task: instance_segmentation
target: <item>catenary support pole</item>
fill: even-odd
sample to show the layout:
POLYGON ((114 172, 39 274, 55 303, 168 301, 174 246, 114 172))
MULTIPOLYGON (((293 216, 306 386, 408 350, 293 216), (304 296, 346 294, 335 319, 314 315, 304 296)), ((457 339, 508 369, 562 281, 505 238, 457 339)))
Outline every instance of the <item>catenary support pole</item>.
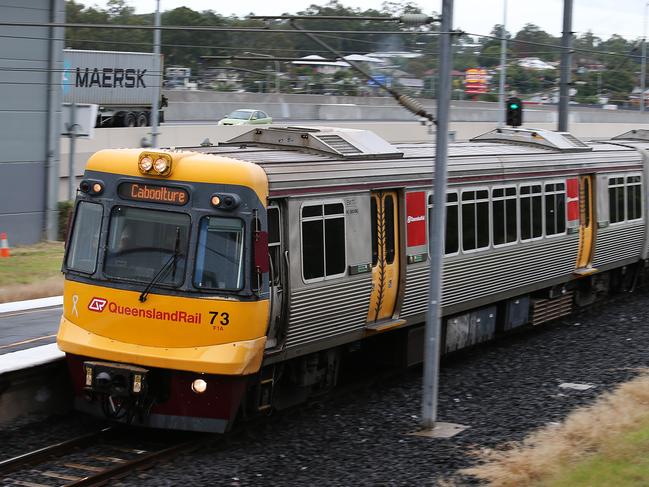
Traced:
MULTIPOLYGON (((62 62, 61 55, 63 47, 63 27, 50 26, 47 34, 49 39, 48 48, 47 112, 46 143, 44 175, 45 181, 43 238, 47 240, 56 240, 58 236, 58 226, 59 176, 59 169, 61 124, 61 78, 62 62)), ((49 21, 54 24, 59 25, 64 21, 64 7, 59 0, 50 0, 49 4, 50 12, 49 21)))
POLYGON ((560 82, 559 103, 558 131, 563 132, 568 131, 568 113, 570 92, 572 48, 573 33, 572 30, 572 16, 573 4, 572 0, 564 0, 563 26, 560 82))
POLYGON ((433 430, 437 417, 438 387, 441 329, 441 309, 443 258, 445 237, 445 213, 446 195, 449 115, 451 91, 452 45, 452 22, 453 0, 443 0, 440 43, 439 84, 437 107, 436 150, 434 173, 434 205, 432 223, 429 230, 430 274, 429 301, 425 332, 422 416, 423 428, 433 430))
POLYGON ((505 108, 505 101, 506 97, 505 95, 506 73, 506 55, 507 45, 506 32, 507 10, 507 0, 503 0, 503 15, 501 47, 500 66, 499 97, 499 104, 498 127, 503 127, 506 121, 505 108))
POLYGON ((161 98, 162 74, 162 68, 160 54, 161 37, 159 28, 161 23, 160 4, 160 0, 156 0, 156 10, 154 23, 156 28, 154 31, 154 76, 157 76, 152 81, 154 84, 155 89, 153 90, 154 94, 152 104, 150 121, 151 127, 151 147, 158 147, 158 142, 157 138, 159 134, 158 125, 159 127, 159 103, 161 98))
POLYGON ((75 198, 75 188, 76 184, 75 169, 74 170, 75 162, 76 143, 77 125, 76 121, 77 117, 77 104, 73 102, 70 105, 70 117, 69 124, 67 128, 69 140, 68 186, 68 200, 72 202, 75 198))
POLYGON ((645 101, 646 79, 646 54, 647 32, 647 7, 649 7, 649 2, 646 2, 644 6, 643 23, 643 29, 641 61, 640 84, 641 85, 640 92, 640 99, 639 108, 641 112, 645 112, 645 101))

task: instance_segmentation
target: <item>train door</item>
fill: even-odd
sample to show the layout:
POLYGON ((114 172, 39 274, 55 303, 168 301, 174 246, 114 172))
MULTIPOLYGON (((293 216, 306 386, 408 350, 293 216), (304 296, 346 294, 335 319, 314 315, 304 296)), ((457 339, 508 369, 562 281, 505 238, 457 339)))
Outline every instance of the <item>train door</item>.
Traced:
POLYGON ((595 240, 594 235, 593 192, 593 183, 594 179, 592 175, 579 176, 579 245, 578 256, 576 266, 577 270, 587 270, 591 268, 595 240))
POLYGON ((285 257, 283 253, 281 237, 282 233, 281 216, 279 207, 275 206, 270 206, 267 211, 268 223, 268 239, 269 261, 270 310, 269 315, 269 328, 268 333, 267 348, 271 348, 277 345, 282 322, 285 297, 286 277, 286 272, 285 257))
POLYGON ((381 191, 371 193, 371 235, 372 257, 372 289, 367 321, 371 323, 384 319, 392 318, 396 306, 399 278, 399 243, 398 200, 396 191, 381 191))

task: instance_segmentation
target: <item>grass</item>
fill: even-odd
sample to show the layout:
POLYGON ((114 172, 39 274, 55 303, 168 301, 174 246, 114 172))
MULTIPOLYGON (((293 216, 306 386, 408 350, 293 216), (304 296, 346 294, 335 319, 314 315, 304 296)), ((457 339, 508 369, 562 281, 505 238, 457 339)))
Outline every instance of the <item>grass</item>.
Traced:
POLYGON ((5 302, 57 295, 62 294, 63 280, 60 270, 64 251, 62 242, 43 242, 35 245, 10 248, 11 256, 7 258, 0 258, 0 303, 5 302))
POLYGON ((540 483, 539 487, 572 487, 576 486, 607 487, 611 486, 624 487, 649 486, 649 419, 636 431, 611 438, 603 445, 598 454, 571 467, 557 473, 550 480, 540 483))
POLYGON ((645 372, 637 378, 620 386, 614 391, 604 395, 593 405, 579 409, 570 414, 562 424, 544 428, 532 434, 526 439, 503 450, 490 450, 477 453, 483 461, 481 465, 462 471, 488 482, 493 487, 607 487, 611 486, 624 487, 649 486, 649 373, 645 372))

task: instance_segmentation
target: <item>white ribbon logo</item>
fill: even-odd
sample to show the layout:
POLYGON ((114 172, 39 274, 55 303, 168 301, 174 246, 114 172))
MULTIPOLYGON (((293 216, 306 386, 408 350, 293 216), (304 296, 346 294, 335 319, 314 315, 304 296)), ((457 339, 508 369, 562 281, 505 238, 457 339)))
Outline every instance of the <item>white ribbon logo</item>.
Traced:
POLYGON ((73 313, 78 317, 79 317, 77 307, 78 299, 80 298, 76 294, 72 296, 72 308, 71 313, 73 313))

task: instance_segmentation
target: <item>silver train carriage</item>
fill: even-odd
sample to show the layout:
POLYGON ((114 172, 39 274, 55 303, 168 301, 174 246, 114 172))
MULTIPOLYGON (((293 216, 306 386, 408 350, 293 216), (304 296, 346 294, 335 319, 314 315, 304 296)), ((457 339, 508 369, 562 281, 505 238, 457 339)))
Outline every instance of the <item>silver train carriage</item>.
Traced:
MULTIPOLYGON (((218 146, 192 149, 253 162, 261 166, 268 176, 270 196, 268 213, 271 266, 271 318, 264 364, 265 375, 274 376, 273 365, 297 358, 299 375, 294 381, 304 388, 326 385, 334 379, 337 362, 336 350, 373 335, 401 328, 399 357, 410 365, 422 360, 423 336, 428 284, 428 228, 431 218, 434 144, 390 144, 369 131, 327 128, 273 127, 252 130, 218 146)), ((568 314, 576 306, 586 306, 606 292, 632 287, 647 259, 646 198, 648 131, 636 130, 606 141, 582 142, 567 133, 525 129, 498 129, 469 141, 449 144, 447 222, 443 276, 443 352, 450 352, 492 339, 498 334, 527 324, 536 325, 568 314)))

